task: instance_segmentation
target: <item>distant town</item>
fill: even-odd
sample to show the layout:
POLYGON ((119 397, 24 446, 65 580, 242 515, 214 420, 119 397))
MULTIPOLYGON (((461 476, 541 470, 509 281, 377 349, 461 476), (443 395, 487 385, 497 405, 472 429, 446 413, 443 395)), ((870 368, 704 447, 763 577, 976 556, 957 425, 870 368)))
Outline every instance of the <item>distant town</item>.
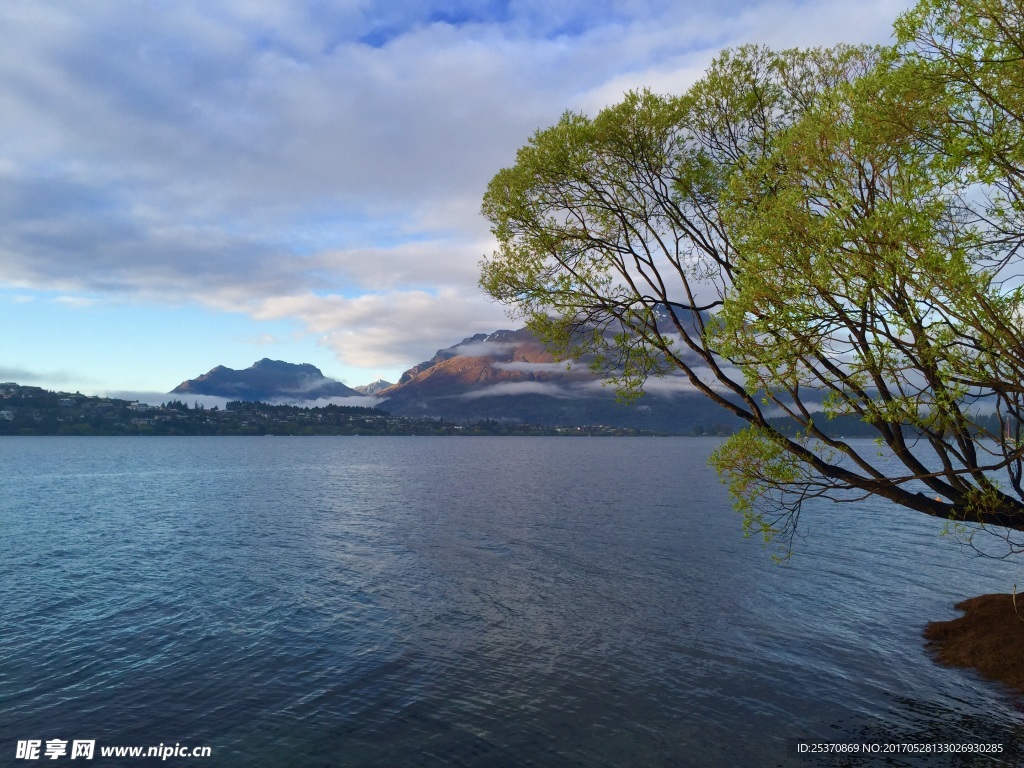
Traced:
POLYGON ((302 407, 253 401, 231 401, 222 409, 174 398, 158 406, 120 399, 49 391, 37 387, 2 382, 0 386, 0 436, 102 436, 131 435, 176 436, 300 436, 415 435, 634 436, 664 434, 651 431, 601 425, 565 427, 534 425, 485 419, 472 423, 458 423, 440 419, 421 419, 391 415, 386 411, 371 407, 328 405, 320 407, 302 407))

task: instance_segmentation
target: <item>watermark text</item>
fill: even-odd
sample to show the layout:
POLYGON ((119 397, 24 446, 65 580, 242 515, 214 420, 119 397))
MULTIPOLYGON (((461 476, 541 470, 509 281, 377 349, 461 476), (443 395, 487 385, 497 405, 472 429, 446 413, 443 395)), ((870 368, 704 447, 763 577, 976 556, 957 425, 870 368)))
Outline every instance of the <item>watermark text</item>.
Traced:
POLYGON ((212 753, 212 748, 208 746, 192 747, 178 743, 173 745, 160 743, 156 746, 131 746, 97 745, 95 740, 63 739, 29 739, 16 741, 15 759, 32 761, 37 760, 79 759, 90 760, 99 757, 157 758, 164 761, 170 758, 209 758, 212 753))

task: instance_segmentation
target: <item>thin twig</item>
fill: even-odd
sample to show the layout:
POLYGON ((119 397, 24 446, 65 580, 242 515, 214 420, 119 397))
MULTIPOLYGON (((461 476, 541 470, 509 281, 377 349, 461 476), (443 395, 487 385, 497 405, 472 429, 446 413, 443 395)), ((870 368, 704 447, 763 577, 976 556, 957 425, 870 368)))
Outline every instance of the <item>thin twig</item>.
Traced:
POLYGON ((1024 623, 1024 616, 1021 615, 1017 608, 1016 601, 1016 584, 1014 583, 1013 587, 1012 596, 1012 600, 1014 609, 1018 616, 1024 623))

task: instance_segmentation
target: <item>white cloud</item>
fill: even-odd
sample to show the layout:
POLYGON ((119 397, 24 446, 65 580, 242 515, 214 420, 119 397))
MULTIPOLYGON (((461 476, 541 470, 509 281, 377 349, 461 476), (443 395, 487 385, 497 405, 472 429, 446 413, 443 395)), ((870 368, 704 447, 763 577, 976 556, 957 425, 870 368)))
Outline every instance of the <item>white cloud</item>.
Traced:
POLYGON ((259 319, 296 318, 324 345, 332 349, 340 361, 355 366, 385 368, 420 360, 429 355, 423 350, 450 346, 451 340, 472 332, 490 330, 504 322, 501 309, 481 300, 479 295, 444 288, 436 293, 415 290, 368 294, 351 298, 308 294, 272 297, 251 306, 247 310, 259 319))
POLYGON ((184 394, 171 394, 164 392, 126 390, 112 390, 102 392, 101 396, 133 402, 137 401, 145 405, 159 406, 171 401, 179 401, 186 402, 191 408, 197 403, 208 409, 216 407, 223 410, 231 398, 226 398, 207 395, 184 394))
POLYGON ((503 362, 497 361, 492 364, 495 369, 526 373, 549 373, 564 374, 568 372, 567 366, 566 362, 535 363, 531 362, 519 361, 503 362))
POLYGON ((351 396, 349 397, 342 397, 320 398, 313 400, 278 400, 272 401, 302 407, 325 407, 328 405, 335 405, 349 407, 374 407, 383 402, 384 399, 370 396, 351 396))
POLYGON ((539 394, 559 398, 570 398, 575 396, 574 392, 557 384, 546 382, 527 381, 529 382, 503 382, 460 395, 464 399, 477 399, 487 397, 532 394, 539 394))
MULTIPOLYGON (((451 352, 458 355, 473 357, 496 357, 505 355, 510 351, 515 348, 516 344, 512 342, 506 342, 488 341, 472 341, 459 344, 451 348, 451 352)), ((500 367, 500 363, 494 363, 495 367, 500 367)))
POLYGON ((259 347, 274 346, 282 344, 282 340, 272 334, 264 333, 241 341, 259 347))
POLYGON ((52 299, 55 303, 63 304, 67 306, 82 308, 94 306, 100 303, 100 299, 84 296, 58 296, 52 299))
POLYGON ((262 319, 291 319, 350 366, 406 366, 468 334, 508 326, 503 310, 485 300, 476 284, 479 259, 494 248, 478 208, 487 183, 536 129, 554 123, 565 108, 594 112, 636 86, 677 93, 693 82, 720 47, 752 41, 776 46, 886 40, 893 19, 909 3, 896 0, 686 3, 661 0, 515 1, 507 4, 394 2, 300 3, 282 0, 232 0, 226 3, 98 4, 7 3, 0 8, 0 146, 0 285, 60 293, 66 302, 117 301, 214 308, 262 319))
MULTIPOLYGON (((103 396, 113 398, 139 402, 144 404, 158 406, 171 401, 182 401, 192 407, 197 403, 208 410, 216 406, 223 411, 229 401, 236 399, 209 395, 200 395, 189 393, 180 394, 148 391, 112 390, 104 392, 103 396)), ((314 408, 335 405, 350 407, 374 407, 382 402, 381 398, 361 396, 341 397, 321 398, 313 400, 297 398, 273 398, 269 404, 279 404, 307 408, 314 408)))
POLYGON ((649 395, 662 396, 668 396, 685 393, 692 393, 697 391, 691 382, 683 376, 667 376, 659 378, 649 378, 644 384, 643 388, 645 393, 649 395))

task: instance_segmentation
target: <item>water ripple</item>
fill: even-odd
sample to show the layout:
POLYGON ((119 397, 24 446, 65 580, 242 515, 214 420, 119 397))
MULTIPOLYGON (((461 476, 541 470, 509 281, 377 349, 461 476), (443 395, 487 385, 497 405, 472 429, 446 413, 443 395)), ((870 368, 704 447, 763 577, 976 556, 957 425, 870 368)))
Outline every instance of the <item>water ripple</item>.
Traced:
MULTIPOLYGON (((937 667, 920 646, 924 622, 953 616, 952 604, 973 594, 1009 589, 1013 564, 966 560, 931 521, 877 504, 806 511, 807 536, 790 565, 776 567, 760 547, 744 540, 720 486, 704 465, 713 440, 457 439, 37 439, 1 439, 0 602, 7 610, 0 642, 0 751, 25 738, 96 738, 100 744, 200 744, 213 746, 216 766, 611 766, 810 765, 786 756, 786 738, 1021 741, 1024 724, 1018 699, 964 671, 937 667)), ((966 757, 961 765, 1000 765, 966 757)))

